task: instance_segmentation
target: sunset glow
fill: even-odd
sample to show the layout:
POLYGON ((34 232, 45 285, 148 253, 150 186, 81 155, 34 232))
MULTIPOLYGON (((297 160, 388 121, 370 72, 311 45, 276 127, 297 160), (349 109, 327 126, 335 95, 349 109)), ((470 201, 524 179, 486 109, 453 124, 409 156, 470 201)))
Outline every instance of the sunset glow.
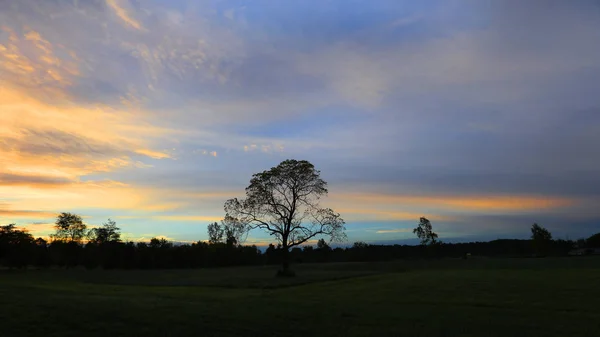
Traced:
MULTIPOLYGON (((415 237, 410 230, 425 215, 440 229, 443 241, 466 238, 526 237, 532 222, 541 222, 558 237, 584 237, 600 230, 600 151, 600 96, 597 92, 600 73, 600 23, 586 2, 561 2, 532 10, 528 1, 494 3, 442 1, 381 1, 360 3, 305 1, 283 5, 275 1, 59 1, 22 0, 0 5, 0 224, 15 223, 40 237, 50 235, 55 216, 61 211, 79 213, 91 227, 114 218, 128 240, 146 240, 154 235, 182 242, 207 240, 206 225, 223 217, 223 201, 242 196, 252 174, 266 170, 288 158, 305 159, 317 166, 331 191, 321 205, 334 208, 347 222, 349 241, 398 242, 415 237)), ((248 243, 268 244, 268 236, 251 232, 248 243)))

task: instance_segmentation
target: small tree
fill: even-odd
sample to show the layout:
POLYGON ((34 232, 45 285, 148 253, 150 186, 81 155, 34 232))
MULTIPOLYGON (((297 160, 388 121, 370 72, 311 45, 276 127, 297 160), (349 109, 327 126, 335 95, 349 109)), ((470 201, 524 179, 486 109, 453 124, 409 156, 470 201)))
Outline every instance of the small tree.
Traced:
POLYGON ((552 240, 552 236, 550 232, 546 229, 540 226, 536 223, 534 223, 531 228, 531 233, 532 233, 531 237, 534 249, 538 255, 547 255, 549 247, 552 240))
POLYGON ((434 232, 433 232, 431 223, 426 217, 421 217, 419 223, 417 227, 413 229, 413 233, 415 233, 420 240, 421 245, 427 246, 428 245, 433 245, 437 243, 438 235, 434 232))
POLYGON ((81 216, 66 212, 62 212, 64 213, 59 214, 55 223, 55 234, 51 236, 58 240, 71 242, 80 243, 83 238, 87 236, 87 226, 83 222, 81 216))
POLYGON ((215 222, 208 225, 208 230, 209 242, 212 244, 221 243, 223 240, 224 232, 224 228, 221 226, 216 222, 215 222))
POLYGON ((247 231, 245 225, 238 220, 230 216, 226 216, 220 223, 215 222, 208 225, 208 230, 209 242, 213 244, 218 243, 226 243, 228 246, 232 247, 242 243, 246 239, 247 231))
POLYGON ((344 222, 339 214, 328 208, 320 208, 319 203, 320 198, 328 193, 325 181, 320 178, 320 173, 309 161, 285 160, 275 167, 261 173, 254 174, 246 191, 246 200, 231 199, 226 202, 224 207, 227 217, 234 219, 247 231, 259 228, 274 236, 282 247, 282 268, 279 274, 286 276, 293 275, 289 269, 289 249, 302 244, 317 236, 327 236, 333 241, 345 241, 344 222))
POLYGON ((119 227, 117 227, 116 222, 110 219, 108 219, 107 223, 104 223, 102 227, 97 228, 93 228, 89 233, 89 237, 90 241, 98 244, 102 244, 112 242, 121 242, 120 236, 121 236, 119 227))
POLYGON ((331 251, 331 248, 324 239, 322 239, 322 238, 318 240, 317 245, 317 249, 323 251, 331 251))

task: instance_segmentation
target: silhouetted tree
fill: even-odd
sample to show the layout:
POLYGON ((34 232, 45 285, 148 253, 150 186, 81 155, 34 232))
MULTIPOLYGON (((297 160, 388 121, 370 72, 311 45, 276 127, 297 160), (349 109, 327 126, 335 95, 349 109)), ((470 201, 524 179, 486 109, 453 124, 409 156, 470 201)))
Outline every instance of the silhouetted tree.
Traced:
POLYGON ((434 232, 433 232, 431 223, 426 217, 421 217, 419 223, 417 227, 413 229, 413 233, 415 233, 420 240, 421 245, 433 245, 437 243, 438 235, 434 232))
POLYGON ((219 223, 215 222, 210 224, 209 224, 207 230, 208 228, 209 243, 213 244, 223 242, 224 233, 224 229, 219 223))
POLYGON ((228 247, 232 247, 242 243, 245 239, 248 232, 245 225, 238 220, 228 215, 226 215, 224 219, 220 221, 220 223, 215 222, 208 225, 208 230, 209 242, 212 244, 221 243, 225 243, 228 247))
POLYGON ((224 229, 226 244, 231 247, 231 246, 235 246, 242 243, 245 239, 248 232, 245 225, 237 219, 230 216, 225 216, 225 218, 221 221, 221 225, 224 229))
POLYGON ((534 223, 531 228, 531 233, 532 233, 531 237, 534 249, 538 255, 545 255, 548 253, 548 249, 552 240, 552 236, 550 232, 546 229, 540 226, 536 223, 534 223))
POLYGON ((277 166, 261 173, 254 174, 246 191, 246 200, 231 199, 226 202, 224 208, 227 216, 235 219, 244 226, 245 230, 259 228, 264 230, 275 237, 282 246, 282 268, 279 274, 284 276, 293 275, 289 269, 289 249, 302 244, 315 237, 321 235, 327 236, 334 241, 343 241, 345 237, 344 221, 339 214, 328 208, 320 208, 319 199, 328 193, 325 181, 320 178, 320 173, 309 161, 285 160, 277 166))
POLYGON ((99 244, 103 244, 111 242, 121 242, 120 235, 121 237, 120 230, 115 221, 108 219, 107 223, 104 223, 102 227, 94 228, 89 231, 89 240, 94 243, 99 244))
POLYGON ((59 214, 55 223, 55 233, 52 237, 55 239, 62 241, 66 241, 79 243, 87 234, 87 226, 83 222, 81 216, 75 214, 62 212, 64 213, 59 214))
POLYGON ((15 224, 11 224, 4 226, 0 226, 0 262, 12 268, 14 267, 19 268, 26 267, 30 262, 33 252, 33 244, 34 240, 30 233, 29 233, 24 230, 18 230, 15 224))
POLYGON ((319 239, 317 243, 317 249, 322 250, 330 251, 331 249, 331 248, 324 239, 319 239))
POLYGON ((589 237, 585 242, 587 248, 600 248, 600 232, 589 237))

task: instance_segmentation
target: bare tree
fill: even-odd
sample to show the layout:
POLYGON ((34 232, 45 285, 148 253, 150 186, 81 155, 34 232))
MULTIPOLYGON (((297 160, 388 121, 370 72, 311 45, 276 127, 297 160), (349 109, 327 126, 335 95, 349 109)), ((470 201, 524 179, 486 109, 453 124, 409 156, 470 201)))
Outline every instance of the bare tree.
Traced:
POLYGON ((325 181, 320 178, 320 173, 309 161, 285 160, 275 167, 261 173, 254 174, 246 191, 246 199, 240 200, 236 198, 228 200, 224 207, 227 217, 234 219, 247 231, 254 229, 262 229, 275 237, 282 247, 282 269, 279 274, 284 276, 293 275, 289 269, 289 249, 302 244, 318 236, 327 236, 332 241, 342 241, 346 240, 344 221, 339 214, 328 208, 321 208, 319 204, 320 198, 328 193, 325 181))

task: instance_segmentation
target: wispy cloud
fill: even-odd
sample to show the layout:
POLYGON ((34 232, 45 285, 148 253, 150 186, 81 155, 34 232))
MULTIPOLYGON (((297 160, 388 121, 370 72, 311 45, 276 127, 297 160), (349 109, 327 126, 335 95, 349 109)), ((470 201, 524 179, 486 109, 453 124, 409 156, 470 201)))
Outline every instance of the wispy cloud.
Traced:
POLYGON ((127 0, 106 0, 106 3, 122 21, 126 26, 134 28, 142 31, 143 27, 139 21, 135 20, 125 8, 125 4, 129 1, 127 0))
MULTIPOLYGON (((190 224, 219 218, 225 199, 242 195, 252 174, 270 168, 286 158, 309 159, 329 183, 331 196, 322 203, 339 211, 350 224, 384 224, 379 230, 397 230, 390 223, 411 222, 424 214, 441 226, 452 226, 460 233, 518 228, 516 223, 538 217, 558 223, 567 220, 580 223, 596 219, 595 200, 600 200, 597 145, 600 141, 600 102, 596 90, 600 67, 597 5, 592 2, 558 2, 548 7, 536 2, 439 2, 385 1, 350 3, 341 0, 293 2, 288 6, 274 6, 267 0, 258 0, 241 8, 236 1, 207 2, 69 1, 20 0, 18 6, 0 6, 0 187, 4 211, 13 212, 10 219, 31 223, 28 216, 39 218, 69 208, 94 220, 121 215, 125 229, 134 228, 136 238, 168 226, 170 238, 199 234, 189 232, 190 224), (481 216, 504 216, 499 220, 482 227, 481 216)), ((351 241, 369 233, 353 230, 351 241)))
POLYGON ((394 229, 378 230, 376 232, 377 234, 381 234, 400 233, 412 233, 412 229, 402 228, 398 229, 394 229))

